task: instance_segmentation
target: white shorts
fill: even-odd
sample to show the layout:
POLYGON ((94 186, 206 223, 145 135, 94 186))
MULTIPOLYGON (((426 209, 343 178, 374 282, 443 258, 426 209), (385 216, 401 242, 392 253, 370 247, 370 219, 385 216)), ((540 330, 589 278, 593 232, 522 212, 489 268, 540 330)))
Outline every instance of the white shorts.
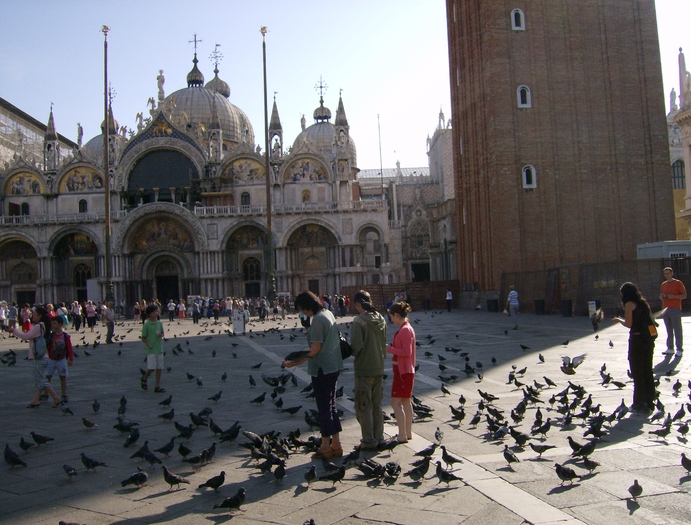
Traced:
POLYGON ((67 377, 68 373, 68 368, 66 362, 66 358, 62 359, 63 360, 56 361, 49 359, 48 360, 46 368, 46 376, 53 376, 57 372, 60 377, 67 377))
POLYGON ((163 369, 164 359, 163 352, 158 354, 147 354, 147 370, 163 369))

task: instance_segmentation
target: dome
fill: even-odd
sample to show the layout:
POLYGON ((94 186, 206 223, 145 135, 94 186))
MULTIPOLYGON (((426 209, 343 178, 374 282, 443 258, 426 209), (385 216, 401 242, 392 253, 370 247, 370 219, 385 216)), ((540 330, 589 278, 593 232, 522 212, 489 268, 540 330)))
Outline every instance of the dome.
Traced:
POLYGON ((213 79, 208 82, 205 86, 205 88, 216 92, 220 94, 226 98, 229 98, 231 91, 228 83, 219 78, 218 74, 219 70, 216 68, 214 71, 215 75, 213 79))
MULTIPOLYGON (((297 149, 299 145, 306 143, 312 146, 320 154, 327 158, 333 158, 334 150, 334 144, 339 143, 335 126, 329 122, 325 121, 320 121, 308 127, 298 135, 293 144, 293 149, 297 149)), ((357 156, 355 144, 351 136, 348 141, 348 156, 352 166, 357 167, 357 156)))
MULTIPOLYGON (((103 134, 98 134, 81 147, 80 151, 90 160, 98 164, 102 164, 104 147, 103 142, 103 134)), ((121 152, 127 142, 126 138, 119 134, 114 134, 108 136, 112 137, 115 136, 119 146, 119 150, 121 152)))
POLYGON ((207 130, 213 119, 213 112, 214 100, 218 118, 223 134, 223 140, 233 142, 238 144, 243 142, 243 135, 247 135, 244 140, 253 147, 255 139, 252 126, 248 118, 244 112, 233 104, 223 95, 215 90, 202 87, 189 87, 178 90, 166 97, 165 104, 174 99, 175 106, 172 111, 173 120, 179 119, 186 120, 191 126, 195 127, 202 123, 207 130), (182 112, 186 114, 186 118, 182 116, 182 112))

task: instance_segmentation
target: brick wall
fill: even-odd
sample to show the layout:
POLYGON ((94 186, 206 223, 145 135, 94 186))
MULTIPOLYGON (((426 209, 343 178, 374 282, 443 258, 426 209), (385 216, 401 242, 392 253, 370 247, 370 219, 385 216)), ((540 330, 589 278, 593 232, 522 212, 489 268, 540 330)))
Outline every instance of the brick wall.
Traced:
POLYGON ((603 0, 447 0, 447 7, 457 201, 460 282, 477 282, 481 290, 499 290, 502 272, 536 271, 561 265, 634 258, 637 244, 675 238, 667 133, 654 0, 607 1, 603 0), (536 168, 537 189, 522 189, 521 168, 529 164, 536 168), (532 108, 518 109, 516 90, 521 83, 531 88, 532 108), (510 13, 517 6, 525 13, 525 31, 512 31, 510 13))

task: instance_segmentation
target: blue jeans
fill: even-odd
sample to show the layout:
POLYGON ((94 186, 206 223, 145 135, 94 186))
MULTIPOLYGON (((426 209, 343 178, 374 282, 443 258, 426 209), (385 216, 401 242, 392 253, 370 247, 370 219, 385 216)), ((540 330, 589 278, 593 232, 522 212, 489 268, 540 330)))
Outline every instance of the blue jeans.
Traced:
POLYGON ((339 372, 324 374, 320 367, 318 376, 312 376, 312 385, 313 385, 319 418, 321 437, 331 436, 338 433, 342 430, 336 407, 336 389, 339 372))
POLYGON ((667 349, 673 349, 676 341, 676 348, 679 352, 683 351, 683 338, 681 317, 682 313, 682 309, 668 308, 664 315, 664 321, 667 333, 667 349))

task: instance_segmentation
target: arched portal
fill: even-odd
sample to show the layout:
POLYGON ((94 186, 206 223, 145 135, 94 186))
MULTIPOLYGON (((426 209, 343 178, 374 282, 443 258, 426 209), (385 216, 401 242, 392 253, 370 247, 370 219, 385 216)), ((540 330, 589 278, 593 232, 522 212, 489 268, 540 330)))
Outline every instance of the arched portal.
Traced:
POLYGON ((22 305, 27 303, 32 304, 36 303, 37 281, 39 277, 39 264, 36 249, 24 240, 13 239, 0 244, 0 280, 7 284, 0 287, 0 293, 9 300, 13 300, 22 305))
POLYGON ((67 301, 75 299, 81 302, 89 299, 87 291, 87 281, 92 278, 98 277, 98 248, 95 242, 89 235, 79 232, 73 232, 65 235, 58 240, 53 250, 53 255, 51 259, 53 280, 55 288, 55 296, 67 301))
POLYGON ((256 225, 245 225, 236 230, 229 238, 226 245, 225 258, 226 270, 231 280, 230 287, 231 294, 249 297, 258 297, 265 294, 262 290, 262 285, 265 281, 264 272, 267 266, 266 261, 268 256, 266 252, 267 246, 267 236, 265 231, 256 225))
POLYGON ((288 240, 287 245, 289 258, 290 272, 293 277, 292 289, 309 289, 318 295, 322 293, 334 293, 338 287, 335 278, 335 271, 340 265, 340 259, 338 255, 338 242, 334 234, 323 226, 316 224, 306 224, 294 231, 288 240))

